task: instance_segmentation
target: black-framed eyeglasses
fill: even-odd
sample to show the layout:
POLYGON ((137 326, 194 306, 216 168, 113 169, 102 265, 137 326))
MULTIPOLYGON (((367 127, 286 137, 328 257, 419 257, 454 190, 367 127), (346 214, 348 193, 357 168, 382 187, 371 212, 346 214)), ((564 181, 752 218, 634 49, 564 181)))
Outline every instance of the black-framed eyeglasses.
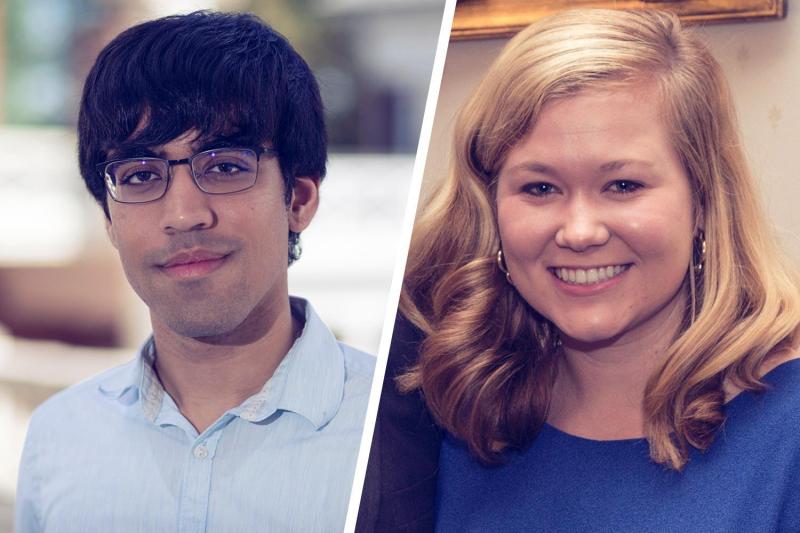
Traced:
POLYGON ((261 155, 277 156, 278 152, 270 148, 223 148, 204 151, 183 159, 173 160, 151 157, 128 158, 109 161, 98 164, 97 168, 104 180, 106 188, 113 200, 123 203, 143 203, 155 201, 163 197, 167 192, 171 178, 170 166, 188 164, 194 181, 199 189, 208 194, 227 194, 245 190, 254 186, 258 176, 258 163, 261 155))

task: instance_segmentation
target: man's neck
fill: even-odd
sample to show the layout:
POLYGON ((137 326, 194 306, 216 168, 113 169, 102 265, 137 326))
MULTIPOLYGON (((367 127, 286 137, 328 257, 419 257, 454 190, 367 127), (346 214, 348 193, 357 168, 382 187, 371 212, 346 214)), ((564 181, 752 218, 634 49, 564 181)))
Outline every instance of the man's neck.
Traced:
POLYGON ((181 412, 197 430, 200 434, 228 410, 239 405, 249 397, 258 392, 272 375, 302 330, 300 319, 293 319, 287 298, 285 302, 250 317, 245 322, 260 321, 259 335, 252 335, 252 329, 238 336, 235 332, 222 337, 194 339, 180 335, 153 317, 152 321, 157 354, 154 368, 166 392, 173 398, 181 412))

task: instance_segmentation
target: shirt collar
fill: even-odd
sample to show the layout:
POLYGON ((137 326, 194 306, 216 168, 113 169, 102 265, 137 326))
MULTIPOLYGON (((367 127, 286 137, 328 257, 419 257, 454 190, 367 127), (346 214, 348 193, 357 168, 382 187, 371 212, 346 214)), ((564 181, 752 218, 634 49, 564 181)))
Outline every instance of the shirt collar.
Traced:
POLYGON ((152 336, 149 337, 138 351, 139 356, 133 360, 112 370, 102 377, 99 383, 98 388, 102 394, 109 398, 119 400, 123 400, 133 396, 138 396, 138 390, 141 379, 142 370, 141 359, 144 352, 152 342, 152 336))
MULTIPOLYGON (((308 420, 318 429, 325 425, 337 413, 343 397, 345 374, 343 352, 336 339, 306 300, 292 297, 290 303, 294 315, 305 319, 303 330, 270 378, 260 391, 229 412, 251 422, 262 421, 279 410, 290 411, 302 416, 308 420)), ((140 399, 145 416, 151 422, 155 421, 161 409, 165 392, 153 368, 156 355, 152 335, 139 350, 139 357, 112 373, 100 382, 99 388, 103 395, 129 405, 140 399)))
POLYGON ((257 422, 263 420, 279 410, 290 411, 305 417, 318 429, 331 420, 338 410, 344 393, 345 370, 342 349, 333 335, 316 313, 310 303, 300 298, 290 298, 293 313, 305 319, 303 330, 274 373, 261 390, 232 412, 251 422, 257 422))
POLYGON ((154 421, 160 409, 165 392, 154 370, 155 352, 154 338, 150 336, 144 343, 138 351, 138 357, 111 373, 100 382, 99 390, 107 397, 129 405, 140 399, 146 416, 150 421, 154 421))

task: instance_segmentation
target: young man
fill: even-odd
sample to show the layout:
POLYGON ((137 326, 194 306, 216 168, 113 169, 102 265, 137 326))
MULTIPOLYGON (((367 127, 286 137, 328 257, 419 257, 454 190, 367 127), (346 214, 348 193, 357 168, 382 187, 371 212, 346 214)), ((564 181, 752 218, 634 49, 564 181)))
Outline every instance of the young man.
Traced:
POLYGON ((299 256, 298 234, 309 224, 318 205, 318 186, 325 173, 326 139, 318 87, 305 62, 280 35, 253 16, 202 12, 145 22, 122 33, 101 52, 85 83, 79 121, 79 154, 82 177, 107 215, 106 227, 130 283, 150 309, 153 333, 135 360, 54 396, 34 412, 21 466, 16 515, 17 532, 155 531, 339 531, 343 527, 373 369, 373 358, 338 343, 307 302, 287 296, 287 266, 299 256))

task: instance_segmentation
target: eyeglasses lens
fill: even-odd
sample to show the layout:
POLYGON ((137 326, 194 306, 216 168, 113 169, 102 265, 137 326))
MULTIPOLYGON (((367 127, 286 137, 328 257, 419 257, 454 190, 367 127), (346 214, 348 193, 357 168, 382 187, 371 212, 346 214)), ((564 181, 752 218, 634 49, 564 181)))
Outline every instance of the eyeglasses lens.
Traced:
POLYGON ((248 149, 224 149, 203 152, 194 157, 192 161, 192 167, 197 184, 200 189, 208 193, 217 194, 231 193, 246 189, 252 186, 256 182, 258 160, 255 152, 248 149))
MULTIPOLYGON (((255 184, 257 177, 258 157, 255 151, 248 149, 227 149, 210 150, 197 154, 190 159, 194 181, 202 191, 212 194, 223 194, 237 192, 250 188, 255 184)), ((159 199, 165 194, 170 177, 170 165, 185 164, 185 161, 173 162, 156 158, 138 158, 121 160, 108 164, 104 171, 107 187, 114 199, 124 203, 143 203, 159 199)))
POLYGON ((107 185, 113 197, 119 201, 134 203, 151 201, 161 197, 165 192, 168 182, 169 167, 167 161, 158 159, 140 158, 142 159, 129 159, 115 162, 108 165, 105 175, 107 185))

